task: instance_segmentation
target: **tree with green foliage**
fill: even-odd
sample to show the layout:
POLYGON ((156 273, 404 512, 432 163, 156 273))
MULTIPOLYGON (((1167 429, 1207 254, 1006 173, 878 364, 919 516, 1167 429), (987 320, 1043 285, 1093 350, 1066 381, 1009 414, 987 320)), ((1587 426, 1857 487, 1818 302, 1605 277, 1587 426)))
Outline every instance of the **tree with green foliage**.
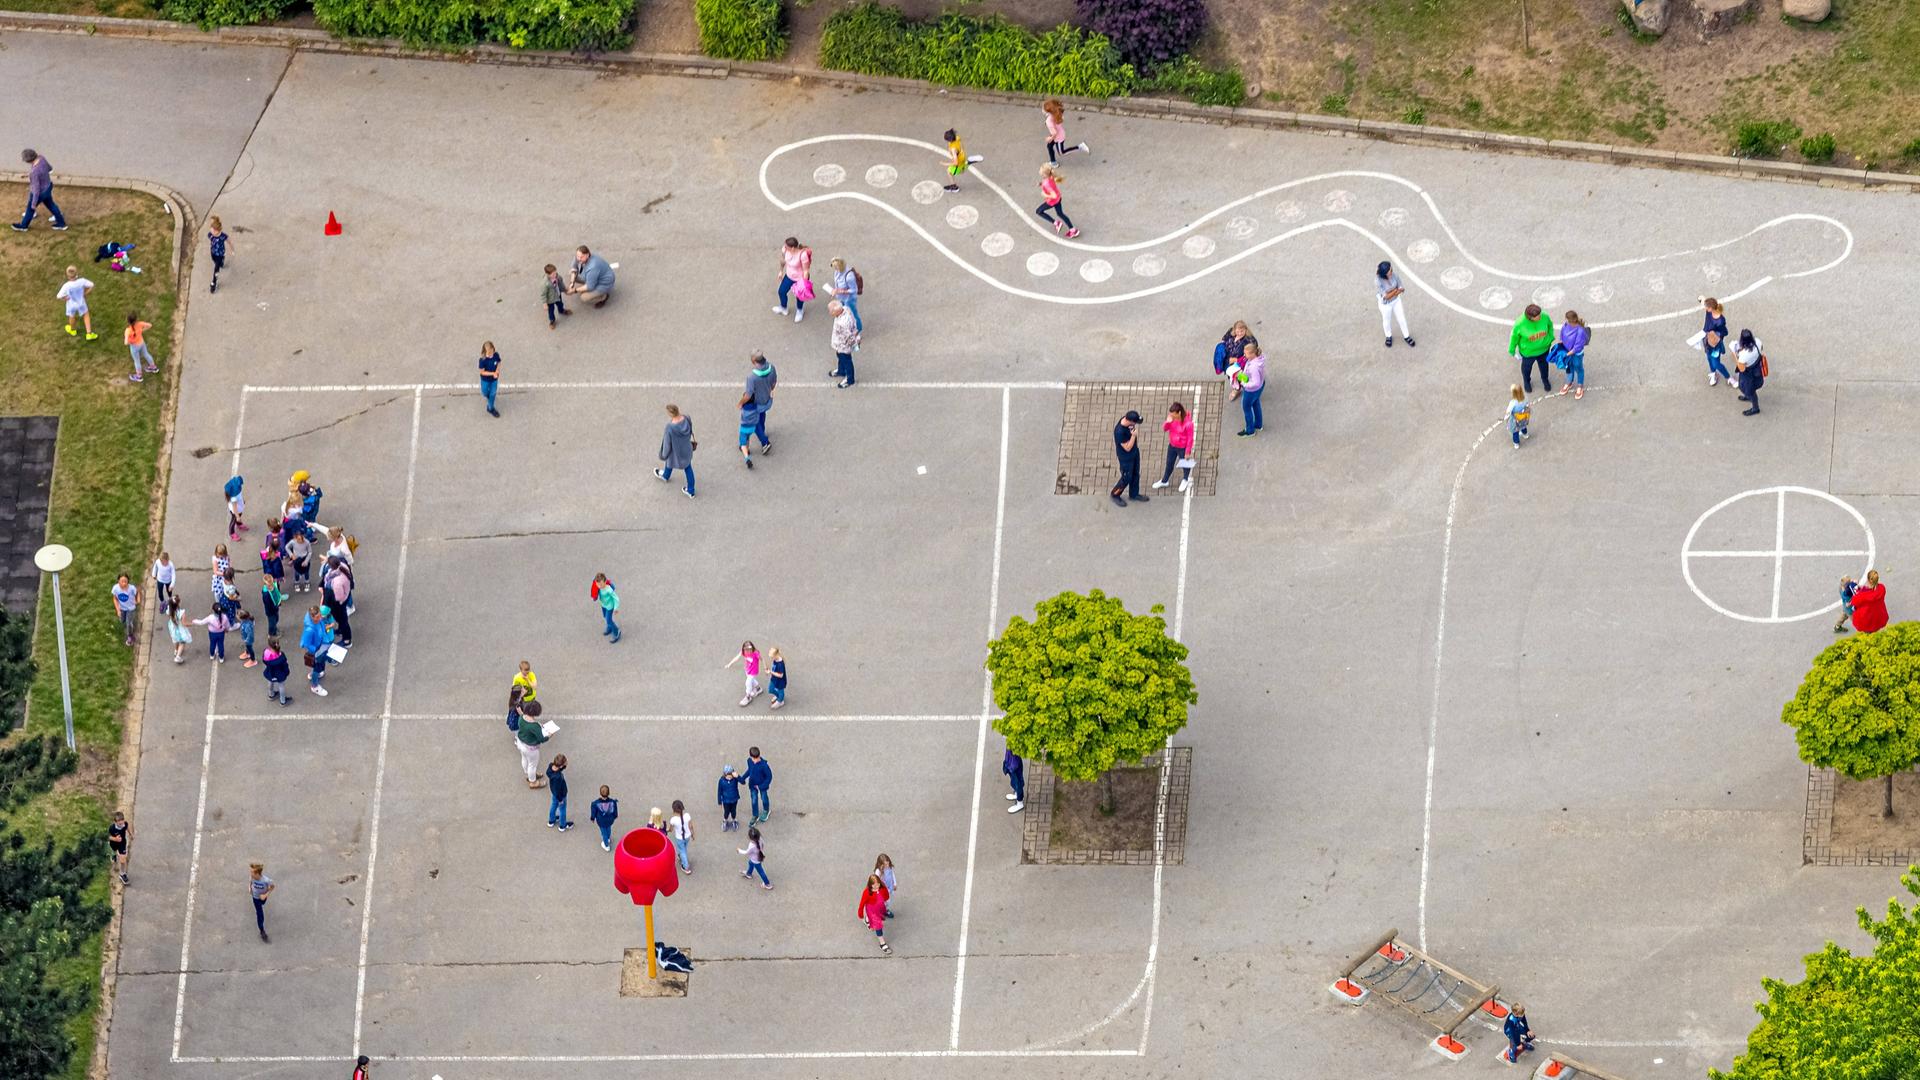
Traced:
POLYGON ((0 1076, 11 1078, 53 1077, 65 1071, 75 1046, 65 1027, 69 1018, 85 1006, 92 990, 89 982, 76 989, 60 990, 48 984, 49 968, 72 953, 76 939, 59 898, 44 898, 24 911, 0 910, 0 972, 0 1029, 9 1033, 0 1042, 0 1076))
POLYGON ((0 733, 8 730, 18 722, 36 674, 36 666, 32 656, 32 629, 30 620, 11 613, 0 605, 0 733))
MULTIPOLYGON (((1767 1000, 1755 1005, 1762 1019, 1749 1036, 1745 1053, 1736 1058, 1730 1072, 1711 1071, 1712 1080, 1909 1080, 1920 1075, 1920 941, 1920 904, 1908 910, 1897 897, 1889 899, 1886 920, 1874 921, 1864 907, 1856 910, 1860 927, 1876 940, 1870 956, 1857 956, 1829 941, 1824 950, 1805 957, 1805 978, 1795 985, 1764 978, 1767 1000)), ((1901 879, 1909 892, 1920 898, 1920 867, 1914 867, 1901 879)))
POLYGON ((1104 809, 1110 812, 1115 802, 1109 771, 1118 763, 1136 763, 1164 747, 1170 736, 1186 725, 1189 706, 1198 702, 1192 676, 1184 662, 1189 650, 1169 635, 1158 604, 1144 617, 1128 613, 1121 601, 1096 590, 1084 595, 1066 591, 1037 605, 1033 621, 1015 615, 1002 636, 990 643, 986 666, 992 674, 994 700, 1004 714, 993 725, 1016 755, 1046 762, 1060 779, 1074 781, 1106 780, 1104 809))
POLYGON ((1795 728, 1800 758, 1813 766, 1833 769, 1852 780, 1886 778, 1884 816, 1893 816, 1893 774, 1920 764, 1920 622, 1895 623, 1873 633, 1855 635, 1835 642, 1818 656, 1793 699, 1784 706, 1781 720, 1795 728))

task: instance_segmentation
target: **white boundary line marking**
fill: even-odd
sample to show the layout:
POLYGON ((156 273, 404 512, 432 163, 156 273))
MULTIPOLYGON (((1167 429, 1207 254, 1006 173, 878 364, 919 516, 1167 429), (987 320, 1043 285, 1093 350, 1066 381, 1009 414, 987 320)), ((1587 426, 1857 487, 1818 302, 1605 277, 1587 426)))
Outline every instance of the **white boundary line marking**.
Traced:
POLYGON ((1739 621, 1763 624, 1784 624, 1815 618, 1838 609, 1842 604, 1838 598, 1815 610, 1785 617, 1778 615, 1780 583, 1786 558, 1811 557, 1864 557, 1863 572, 1872 566, 1877 550, 1877 539, 1862 513, 1845 500, 1828 492, 1798 485, 1777 485, 1739 492, 1722 500, 1702 513, 1688 530, 1680 552, 1682 575, 1691 591, 1712 610, 1739 621), (1730 610, 1710 597, 1692 578, 1691 563, 1694 558, 1748 558, 1772 558, 1775 569, 1772 612, 1771 616, 1756 616, 1730 610), (1789 551, 1784 548, 1784 502, 1789 494, 1808 496, 1835 505, 1855 520, 1866 536, 1866 550, 1823 550, 1789 551), (1775 545, 1773 549, 1748 551, 1693 550, 1692 544, 1702 526, 1717 513, 1736 502, 1750 497, 1777 495, 1775 545))
MULTIPOLYGON (((179 971, 177 982, 171 1055, 172 1060, 178 1061, 183 1032, 187 977, 190 968, 191 931, 197 893, 198 864, 202 847, 210 774, 210 760, 216 704, 219 665, 209 665, 209 677, 207 715, 203 736, 202 758, 183 924, 179 971)), ((240 449, 244 437, 247 397, 243 392, 238 405, 229 475, 239 475, 240 449)))
POLYGON ((369 846, 359 942, 351 1058, 360 1054, 366 979, 386 760, 388 748, 405 582, 420 438, 423 391, 414 392, 407 478, 402 513, 402 531, 398 550, 388 657, 389 671, 384 692, 369 836, 369 846))
MULTIPOLYGON (((369 1055, 374 1062, 409 1063, 618 1063, 884 1059, 975 1058, 1110 1058, 1139 1056, 1133 1049, 1107 1050, 971 1050, 937 1049, 929 1050, 808 1051, 753 1053, 671 1053, 615 1055, 369 1055)), ((340 1063, 339 1056, 231 1056, 176 1057, 174 1064, 271 1063, 340 1063)))
MULTIPOLYGON (((479 392, 477 383, 388 383, 284 384, 246 385, 241 388, 242 394, 265 393, 337 392, 479 392)), ((738 381, 687 380, 599 380, 595 381, 533 381, 508 383, 503 390, 728 389, 736 389, 738 381)), ((860 383, 863 388, 878 390, 1065 390, 1065 381, 889 381, 873 380, 860 383)), ((792 389, 825 389, 838 387, 835 382, 796 380, 782 384, 792 389)))
MULTIPOLYGON (((979 715, 966 864, 950 1026, 949 1049, 958 1051, 962 1017, 972 897, 975 873, 986 738, 993 710, 991 671, 983 676, 982 704, 979 715)), ((1011 413, 1011 387, 1002 388, 1002 418, 993 552, 991 565, 989 609, 985 641, 991 641, 997 634, 997 604, 1002 565, 1002 545, 1005 520, 1011 413)))
MULTIPOLYGON (((962 723, 978 721, 978 714, 873 714, 817 715, 737 712, 724 714, 555 714, 571 721, 595 721, 633 723, 690 723, 751 722, 759 724, 830 723, 962 723)), ((219 721, 246 721, 311 720, 342 721, 383 719, 406 722, 459 721, 499 721, 504 714, 480 713, 435 714, 417 713, 383 715, 374 713, 320 714, 297 714, 281 712, 219 714, 210 718, 219 721)))
MULTIPOLYGON (((831 141, 876 141, 912 146, 942 157, 945 149, 923 141, 899 136, 849 133, 812 137, 781 146, 764 158, 758 173, 763 196, 784 212, 835 200, 849 199, 868 203, 895 217, 967 273, 1010 295, 1064 305, 1094 305, 1124 302, 1165 292, 1215 272, 1295 236, 1330 227, 1346 228, 1367 239, 1394 261, 1402 275, 1443 306, 1480 321, 1507 326, 1510 318, 1465 307, 1400 264, 1399 253, 1391 244, 1358 223, 1336 216, 1292 228, 1182 277, 1123 294, 1092 297, 1067 297, 1038 292, 1005 282, 967 261, 905 212, 862 190, 831 191, 787 202, 773 195, 766 174, 774 159, 794 149, 831 141)), ((1051 236, 999 185, 978 169, 969 171, 1044 240, 1061 247, 1093 253, 1128 252, 1169 242, 1244 204, 1296 186, 1348 177, 1376 179, 1398 184, 1418 194, 1462 257, 1484 272, 1520 283, 1565 281, 1605 271, 1717 250, 1779 225, 1798 220, 1816 221, 1839 228, 1846 242, 1839 256, 1822 266, 1780 275, 1784 278, 1802 277, 1830 269, 1849 257, 1855 244, 1851 231, 1836 219, 1816 214, 1788 214, 1771 219, 1734 238, 1676 252, 1617 261, 1559 275, 1530 275, 1507 272, 1480 261, 1463 245, 1429 194, 1415 183, 1390 173, 1354 170, 1318 174, 1271 186, 1234 200, 1165 235, 1127 245, 1092 245, 1051 236)), ((1650 316, 1592 323, 1595 328, 1613 328, 1654 322, 1696 314, 1697 306, 1650 316)), ((1775 280, 1767 274, 1722 299, 1739 299, 1775 280)))

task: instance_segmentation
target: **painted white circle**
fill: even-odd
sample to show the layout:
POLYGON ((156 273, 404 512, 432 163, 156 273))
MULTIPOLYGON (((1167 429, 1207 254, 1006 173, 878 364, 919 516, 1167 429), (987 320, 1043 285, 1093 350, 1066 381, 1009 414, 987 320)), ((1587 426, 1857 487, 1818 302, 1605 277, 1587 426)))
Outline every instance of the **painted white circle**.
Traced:
POLYGON ((981 250, 988 256, 997 258, 1007 255, 1013 248, 1014 242, 1011 236, 1003 232, 992 232, 981 240, 981 250))
POLYGON ((1183 254, 1190 258, 1197 259, 1204 259, 1213 254, 1216 248, 1215 242, 1209 237, 1196 235, 1188 237, 1183 243, 1181 249, 1183 254))
POLYGON ((1302 220, 1306 215, 1306 209, 1296 200, 1285 200, 1276 204, 1274 211, 1278 220, 1283 223, 1293 223, 1302 220))
POLYGON ((943 186, 936 181, 924 180, 915 184, 911 190, 911 196, 918 203, 929 205, 941 199, 944 194, 943 186))
POLYGON ((1448 289, 1457 291, 1469 287, 1473 280, 1473 274, 1471 270, 1462 266, 1454 266, 1446 269, 1440 275, 1440 283, 1448 289))
POLYGON ((1611 300, 1614 294, 1613 286, 1605 282, 1596 282, 1585 289, 1585 298, 1592 303, 1605 303, 1611 300))
POLYGON ((816 184, 823 187, 831 187, 839 185, 845 181, 847 174, 845 168, 837 164, 825 164, 820 166, 814 171, 813 178, 816 184))
POLYGON ((1646 278, 1646 286, 1649 291, 1655 293, 1663 293, 1668 285, 1663 274, 1649 274, 1646 278))
POLYGON ((1244 240, 1250 238, 1257 231, 1258 223, 1255 218, 1244 216, 1238 216, 1231 219, 1226 226, 1227 233, 1236 239, 1244 240))
POLYGON ((1441 250, 1438 243, 1430 239, 1419 239, 1408 246, 1408 258, 1416 263, 1427 263, 1436 259, 1439 255, 1441 250))
POLYGON ((873 187, 882 188, 890 187, 897 181, 898 175, 897 169, 891 165, 880 164, 870 167, 865 174, 865 181, 873 187))
POLYGON ((952 206, 946 213, 945 219, 950 226, 956 229, 967 229, 978 223, 979 213, 975 207, 965 204, 952 206))
POLYGON ((1710 261, 1701 265, 1699 269, 1702 276, 1707 282, 1712 283, 1720 281, 1725 275, 1727 269, 1725 265, 1716 261, 1710 261))
POLYGON ((1483 290, 1478 299, 1480 306, 1490 310, 1499 310, 1507 307, 1512 303, 1513 295, 1511 291, 1503 287, 1494 286, 1483 290))
POLYGON ((1052 274, 1058 269, 1060 262, 1059 257, 1051 252, 1041 251, 1030 255, 1025 266, 1031 275, 1042 277, 1052 274))
POLYGON ((1109 280, 1113 275, 1114 269, 1111 263, 1102 259, 1094 258, 1082 263, 1079 269, 1080 276, 1089 283, 1100 283, 1109 280))
POLYGON ((1132 265, 1133 272, 1138 276, 1149 277, 1157 276, 1165 271, 1167 264, 1164 258, 1155 254, 1142 254, 1134 259, 1132 265))
POLYGON ((1535 289, 1531 295, 1532 302, 1544 308, 1552 308, 1557 306, 1565 299, 1565 289, 1557 285, 1544 285, 1535 289))
POLYGON ((1397 228, 1406 224, 1411 218, 1410 210, 1400 207, 1390 207, 1379 215, 1378 222, 1382 227, 1391 228, 1397 228))
POLYGON ((1681 553, 1681 569, 1688 586, 1704 604, 1721 614, 1743 622, 1770 624, 1797 622, 1827 614, 1842 606, 1835 590, 1833 600, 1816 609, 1783 615, 1780 610, 1782 576, 1792 571, 1794 561, 1804 559, 1863 558, 1861 575, 1875 560, 1876 540, 1862 513, 1848 503, 1825 491, 1793 485, 1782 485, 1744 491, 1723 500, 1700 515, 1686 534, 1681 553), (1693 578, 1692 563, 1700 559, 1766 560, 1772 564, 1772 593, 1769 614, 1763 616, 1730 609, 1710 597, 1693 578), (1702 526, 1716 514, 1748 498, 1768 498, 1775 502, 1775 527, 1755 537, 1752 547, 1729 550, 1696 550, 1693 543, 1702 526), (1843 511, 1859 526, 1865 543, 1864 549, 1818 550, 1795 550, 1784 547, 1789 515, 1817 513, 1822 502, 1843 511))
POLYGON ((1353 207, 1356 198, 1353 192, 1342 189, 1337 189, 1328 193, 1323 199, 1323 206, 1330 212, 1341 213, 1353 207))

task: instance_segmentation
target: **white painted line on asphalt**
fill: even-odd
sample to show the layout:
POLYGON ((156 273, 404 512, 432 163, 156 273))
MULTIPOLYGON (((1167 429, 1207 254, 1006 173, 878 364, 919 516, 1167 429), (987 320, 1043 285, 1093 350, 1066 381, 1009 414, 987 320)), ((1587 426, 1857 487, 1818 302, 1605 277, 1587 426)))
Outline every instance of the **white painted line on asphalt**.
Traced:
POLYGON ((1681 567, 1684 580, 1699 599, 1714 611, 1740 621, 1764 624, 1784 624, 1817 617, 1842 607, 1836 589, 1834 599, 1814 610, 1783 616, 1778 612, 1786 559, 1829 557, 1863 558, 1862 573, 1873 564, 1878 542, 1861 512, 1842 498, 1822 490, 1794 485, 1778 485, 1739 492, 1722 500, 1701 514, 1689 529, 1681 547, 1681 567), (1708 595, 1694 579, 1691 569, 1692 561, 1698 558, 1762 558, 1772 560, 1774 575, 1770 614, 1765 616, 1747 614, 1729 609, 1708 595), (1828 503, 1845 512, 1861 529, 1866 545, 1865 549, 1789 550, 1785 548, 1784 525, 1786 501, 1789 495, 1798 495, 1828 503), (1737 501, 1766 496, 1775 496, 1776 525, 1771 549, 1693 550, 1693 542, 1707 521, 1737 501))
POLYGON ((423 394, 417 389, 414 393, 408 467, 402 514, 402 530, 398 549, 388 657, 389 668, 385 687, 372 802, 368 861, 362 907, 351 1058, 360 1054, 364 1009, 366 976, 380 829, 385 770, 394 691, 412 514, 417 474, 423 394))
MULTIPOLYGON (((742 710, 738 712, 721 714, 578 714, 547 712, 549 718, 577 721, 596 721, 638 723, 700 723, 745 722, 775 725, 801 723, 961 723, 978 721, 979 714, 879 714, 811 715, 742 710)), ((422 714, 394 714, 389 718, 396 721, 504 721, 505 712, 498 713, 422 714)), ((346 718, 371 719, 364 715, 346 718)))
POLYGON ((1859 549, 1833 550, 1768 550, 1729 550, 1693 551, 1688 553, 1689 558, 1790 558, 1813 557, 1860 557, 1872 555, 1870 551, 1859 549))
MULTIPOLYGON (((1113 1050, 973 1050, 935 1049, 927 1050, 817 1051, 750 1053, 671 1053, 610 1055, 369 1055, 374 1062, 413 1063, 539 1064, 743 1061, 966 1058, 1111 1058, 1140 1056, 1133 1049, 1113 1050)), ((275 1063, 339 1063, 339 1056, 231 1056, 171 1057, 171 1064, 275 1063)))
POLYGON ((1784 530, 1786 514, 1786 493, 1783 489, 1778 494, 1776 506, 1776 527, 1773 566, 1773 582, 1770 617, 1777 620, 1779 616, 1780 600, 1785 544, 1784 530))
MULTIPOLYGON (((989 671, 983 678, 982 702, 978 722, 967 856, 950 1026, 949 1049, 958 1051, 963 1007, 971 906, 976 860, 986 736, 993 713, 992 676, 989 671)), ((997 601, 1001 575, 1009 454, 1011 411, 1011 387, 1002 390, 1002 421, 993 551, 991 564, 988 626, 984 640, 991 641, 998 633, 997 601)))
MULTIPOLYGON (((737 381, 679 380, 606 380, 602 381, 544 381, 508 383, 503 389, 512 391, 549 390, 694 389, 737 389, 737 381)), ((332 384, 244 385, 241 393, 362 392, 479 392, 476 383, 344 383, 332 384)), ((859 386, 873 390, 1064 390, 1066 382, 1045 380, 1013 381, 887 381, 863 380, 859 386)), ((800 380, 781 384, 791 389, 826 389, 839 387, 836 382, 800 380)))
POLYGON ((372 720, 380 718, 376 714, 366 713, 335 714, 331 713, 300 713, 287 709, 277 712, 226 714, 211 715, 208 720, 221 722, 238 721, 312 720, 317 719, 329 721, 356 720, 372 720))

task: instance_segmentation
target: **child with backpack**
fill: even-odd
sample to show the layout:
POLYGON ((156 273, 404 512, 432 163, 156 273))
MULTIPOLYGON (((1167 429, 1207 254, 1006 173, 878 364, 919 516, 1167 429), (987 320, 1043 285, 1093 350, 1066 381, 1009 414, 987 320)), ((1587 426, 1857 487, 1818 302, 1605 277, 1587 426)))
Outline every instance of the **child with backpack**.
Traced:
POLYGON ((614 618, 614 612, 618 610, 620 602, 614 585, 604 572, 596 574, 590 588, 590 598, 597 603, 603 616, 604 623, 603 636, 609 636, 612 643, 618 643, 621 638, 621 632, 614 618))
POLYGON ((224 490, 229 516, 229 524, 228 528, 230 540, 237 542, 240 538, 239 534, 248 530, 243 520, 245 508, 243 491, 244 479, 237 475, 230 478, 226 483, 224 490))
POLYGON ((1516 384, 1511 386, 1510 400, 1505 411, 1506 421, 1514 449, 1518 449, 1522 440, 1529 436, 1528 427, 1530 412, 1522 387, 1516 384))
POLYGON ((744 782, 743 778, 737 775, 732 764, 725 764, 718 782, 717 801, 723 813, 723 831, 734 831, 738 829, 737 814, 737 806, 740 799, 740 788, 744 782))
POLYGON ((278 701, 283 707, 290 706, 291 700, 285 691, 284 686, 290 675, 290 664, 281 648, 280 642, 277 636, 269 635, 266 650, 262 655, 263 667, 263 677, 268 683, 270 701, 278 701))

